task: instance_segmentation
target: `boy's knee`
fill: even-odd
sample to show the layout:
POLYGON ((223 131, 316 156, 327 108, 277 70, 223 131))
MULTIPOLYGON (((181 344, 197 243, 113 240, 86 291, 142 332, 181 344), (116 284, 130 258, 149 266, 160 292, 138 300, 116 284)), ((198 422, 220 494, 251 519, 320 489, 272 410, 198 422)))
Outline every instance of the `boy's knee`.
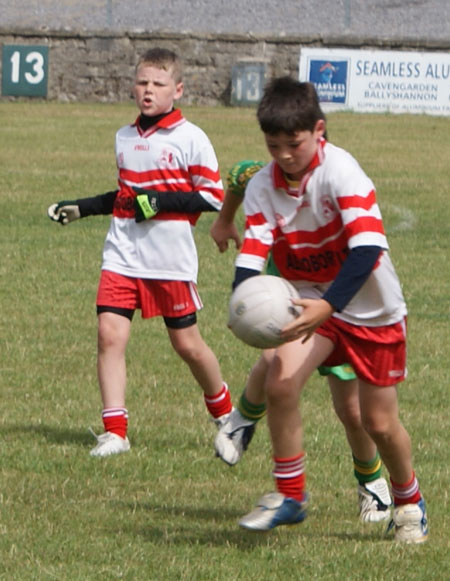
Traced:
POLYGON ((186 342, 175 342, 173 346, 177 354, 186 362, 195 362, 201 359, 203 355, 204 350, 202 345, 191 344, 186 342))
POLYGON ((375 441, 379 439, 388 438, 392 430, 392 423, 390 419, 383 416, 372 415, 368 414, 363 416, 362 420, 362 424, 365 430, 375 441))
POLYGON ((116 347, 121 346, 125 343, 116 333, 112 332, 103 331, 98 333, 98 350, 103 352, 116 347))
POLYGON ((298 394, 297 390, 290 381, 280 381, 278 382, 267 382, 266 387, 266 391, 267 403, 270 405, 297 405, 298 398, 298 394))
POLYGON ((274 349, 267 349, 262 352, 262 353, 259 360, 258 359, 257 365, 268 368, 272 361, 274 357, 275 351, 274 349))
POLYGON ((356 429, 360 428, 362 424, 360 411, 359 408, 353 407, 343 407, 335 406, 335 411, 337 416, 341 422, 344 426, 350 429, 356 429))
POLYGON ((260 357, 256 363, 254 365, 251 370, 251 374, 260 376, 261 375, 265 376, 266 375, 268 370, 269 364, 267 361, 264 357, 260 357))
POLYGON ((98 340, 98 350, 103 351, 120 346, 121 348, 127 344, 128 333, 108 321, 99 321, 97 338, 98 340))

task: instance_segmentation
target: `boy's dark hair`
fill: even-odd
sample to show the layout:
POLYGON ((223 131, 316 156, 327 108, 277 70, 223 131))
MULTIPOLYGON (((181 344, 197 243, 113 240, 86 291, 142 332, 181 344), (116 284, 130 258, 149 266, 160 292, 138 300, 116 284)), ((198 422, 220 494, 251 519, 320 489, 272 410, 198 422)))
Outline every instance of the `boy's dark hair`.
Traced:
POLYGON ((325 115, 321 109, 315 88, 311 83, 301 82, 287 76, 272 79, 265 88, 264 93, 257 110, 257 118, 261 129, 265 134, 276 135, 282 132, 291 135, 300 131, 313 131, 318 120, 325 120, 325 115))
POLYGON ((171 72, 176 83, 182 82, 182 66, 179 57, 173 52, 164 48, 151 48, 141 55, 136 66, 136 70, 141 64, 151 65, 164 70, 171 72))

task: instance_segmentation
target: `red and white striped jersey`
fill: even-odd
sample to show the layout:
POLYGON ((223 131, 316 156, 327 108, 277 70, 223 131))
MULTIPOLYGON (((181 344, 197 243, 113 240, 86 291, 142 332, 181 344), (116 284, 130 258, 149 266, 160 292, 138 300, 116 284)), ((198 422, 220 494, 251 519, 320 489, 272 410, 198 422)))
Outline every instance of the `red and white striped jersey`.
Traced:
POLYGON ((283 277, 294 283, 303 298, 320 298, 335 279, 350 249, 359 246, 378 246, 384 249, 368 280, 343 311, 334 315, 350 323, 369 326, 388 325, 402 320, 407 312, 399 281, 387 252, 388 248, 374 186, 353 157, 346 151, 322 140, 317 152, 299 186, 294 188, 286 180, 281 168, 273 161, 255 175, 249 183, 244 200, 246 227, 243 246, 236 260, 236 266, 261 271, 271 249, 274 262, 283 277))
POLYGON ((111 223, 104 245, 102 269, 137 278, 189 281, 197 282, 198 260, 193 231, 200 214, 192 214, 160 212, 155 218, 138 223, 135 222, 133 186, 160 191, 199 192, 208 203, 220 210, 224 194, 216 156, 210 140, 200 128, 186 120, 179 110, 175 110, 146 131, 142 130, 137 123, 123 127, 117 132, 115 145, 119 190, 115 201, 111 223))

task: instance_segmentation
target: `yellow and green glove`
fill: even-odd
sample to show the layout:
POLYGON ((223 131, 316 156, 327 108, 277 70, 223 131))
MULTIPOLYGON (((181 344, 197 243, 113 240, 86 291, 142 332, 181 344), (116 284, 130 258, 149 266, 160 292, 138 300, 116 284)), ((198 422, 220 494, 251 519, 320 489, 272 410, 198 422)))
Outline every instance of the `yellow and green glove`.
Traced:
POLYGON ((234 164, 227 175, 227 190, 239 197, 244 197, 246 187, 250 179, 262 168, 266 165, 264 162, 252 160, 243 160, 234 164))

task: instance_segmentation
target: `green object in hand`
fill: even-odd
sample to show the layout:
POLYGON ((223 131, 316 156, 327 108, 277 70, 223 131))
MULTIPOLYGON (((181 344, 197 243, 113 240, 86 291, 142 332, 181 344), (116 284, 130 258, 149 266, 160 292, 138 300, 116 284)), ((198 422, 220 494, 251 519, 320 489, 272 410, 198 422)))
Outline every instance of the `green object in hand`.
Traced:
POLYGON ((135 214, 135 218, 136 222, 141 222, 152 218, 160 211, 159 193, 155 191, 147 190, 141 188, 133 187, 133 189, 137 195, 134 202, 135 214))

